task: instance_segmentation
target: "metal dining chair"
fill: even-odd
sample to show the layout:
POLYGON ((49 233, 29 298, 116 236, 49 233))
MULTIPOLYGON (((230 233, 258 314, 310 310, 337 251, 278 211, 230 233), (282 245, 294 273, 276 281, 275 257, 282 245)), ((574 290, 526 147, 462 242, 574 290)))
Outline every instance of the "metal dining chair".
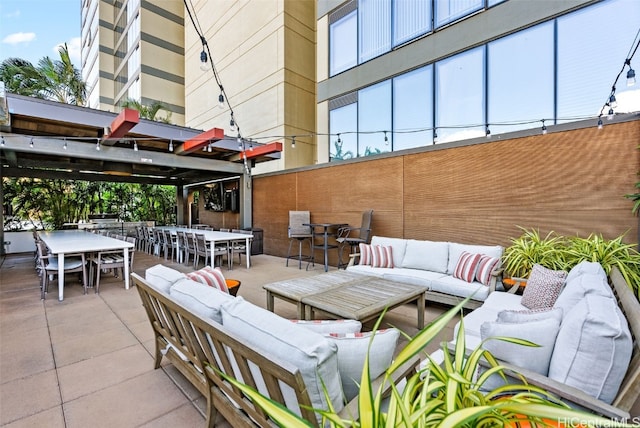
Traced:
POLYGON ((286 266, 288 267, 289 259, 293 257, 291 254, 291 248, 294 241, 298 241, 299 250, 298 253, 297 258, 299 262, 299 268, 301 270, 302 260, 314 261, 313 246, 313 232, 310 226, 304 224, 310 224, 310 211, 289 211, 288 237, 290 240, 289 247, 286 259, 286 266), (302 243, 308 239, 310 251, 309 255, 303 255, 302 248, 302 243))
MULTIPOLYGON (((250 251, 251 245, 251 239, 249 240, 249 244, 248 248, 246 238, 241 238, 229 241, 229 255, 230 259, 229 263, 229 267, 230 271, 233 267, 234 260, 234 254, 238 254, 239 262, 237 263, 242 264, 241 255, 243 254, 247 255, 247 251, 250 251)), ((241 234, 250 234, 253 232, 239 229, 232 229, 231 232, 241 234)))
MULTIPOLYGON (((41 299, 44 300, 48 289, 50 279, 58 274, 58 259, 57 255, 50 254, 47 247, 42 240, 36 241, 37 257, 39 265, 39 273, 41 277, 41 299)), ((64 274, 78 272, 82 272, 83 289, 83 293, 86 294, 88 284, 87 280, 86 261, 84 252, 74 254, 66 254, 64 262, 64 274)))
POLYGON ((360 227, 348 226, 338 229, 338 234, 336 240, 338 244, 338 268, 345 267, 349 263, 344 261, 343 260, 343 252, 345 247, 349 246, 352 253, 356 253, 360 243, 369 244, 371 237, 371 226, 373 210, 367 210, 362 213, 362 219, 360 227))

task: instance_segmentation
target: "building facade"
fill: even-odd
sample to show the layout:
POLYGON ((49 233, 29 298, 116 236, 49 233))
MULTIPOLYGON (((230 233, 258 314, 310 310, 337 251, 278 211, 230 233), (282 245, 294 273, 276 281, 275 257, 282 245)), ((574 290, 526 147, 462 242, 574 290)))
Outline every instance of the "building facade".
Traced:
POLYGON ((318 162, 324 162, 412 148, 482 136, 497 138, 503 133, 535 128, 545 131, 547 126, 591 118, 605 122, 609 112, 620 113, 640 110, 640 93, 638 85, 627 87, 625 77, 631 67, 640 68, 638 57, 624 66, 639 39, 640 4, 632 0, 549 0, 541 2, 530 0, 440 0, 433 1, 373 0, 318 1, 317 52, 318 97, 317 102, 318 162), (610 95, 617 97, 617 103, 608 104, 610 95), (621 79, 613 83, 618 71, 621 79))
POLYGON ((116 112, 121 110, 123 101, 134 100, 145 106, 161 103, 165 108, 157 113, 156 119, 165 119, 174 124, 185 125, 184 4, 180 1, 109 0, 82 0, 81 29, 82 54, 81 65, 83 78, 87 83, 88 90, 87 105, 92 108, 116 112))

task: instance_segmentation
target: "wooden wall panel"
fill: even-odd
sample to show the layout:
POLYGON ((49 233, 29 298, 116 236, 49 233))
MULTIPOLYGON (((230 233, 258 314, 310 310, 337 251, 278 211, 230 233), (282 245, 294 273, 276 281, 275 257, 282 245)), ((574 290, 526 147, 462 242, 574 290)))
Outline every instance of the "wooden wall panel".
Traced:
POLYGON ((288 215, 289 210, 305 209, 297 206, 297 174, 282 174, 252 180, 253 190, 253 227, 263 229, 263 249, 266 254, 285 256, 289 242, 287 237, 288 215))
POLYGON ((608 124, 600 131, 596 127, 500 141, 496 138, 483 143, 457 147, 427 149, 423 152, 342 164, 338 163, 319 168, 254 178, 254 225, 265 228, 265 252, 276 255, 287 254, 286 226, 276 234, 284 234, 284 241, 273 234, 267 239, 266 225, 286 224, 288 209, 309 209, 314 221, 338 221, 358 225, 362 211, 374 208, 373 225, 375 235, 474 243, 508 245, 510 238, 521 235, 518 227, 537 228, 544 234, 551 230, 562 234, 586 236, 594 232, 610 238, 626 233, 626 242, 638 242, 638 219, 631 214, 632 203, 622 196, 634 192, 640 166, 640 120, 616 124, 608 124), (296 197, 276 198, 283 206, 276 212, 271 206, 275 200, 271 195, 273 184, 282 182, 296 182, 296 197), (281 221, 262 219, 267 215, 280 215, 281 221))

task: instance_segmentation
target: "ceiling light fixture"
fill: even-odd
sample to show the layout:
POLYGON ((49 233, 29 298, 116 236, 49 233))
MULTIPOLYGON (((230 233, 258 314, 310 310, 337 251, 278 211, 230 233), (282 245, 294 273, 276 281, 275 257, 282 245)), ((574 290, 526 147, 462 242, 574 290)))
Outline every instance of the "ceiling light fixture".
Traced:
POLYGON ((174 141, 170 140, 168 148, 169 152, 173 152, 174 149, 173 142, 174 141))

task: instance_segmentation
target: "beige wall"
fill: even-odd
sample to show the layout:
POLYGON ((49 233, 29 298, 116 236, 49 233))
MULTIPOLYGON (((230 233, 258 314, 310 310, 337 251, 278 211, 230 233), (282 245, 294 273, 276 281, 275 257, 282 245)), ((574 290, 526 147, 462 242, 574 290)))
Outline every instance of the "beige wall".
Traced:
MULTIPOLYGON (((562 131, 550 130, 548 135, 534 134, 517 138, 443 144, 396 154, 376 156, 258 177, 253 180, 253 226, 264 230, 264 252, 283 257, 288 248, 287 230, 288 210, 310 210, 312 222, 344 222, 359 226, 362 210, 374 209, 372 228, 374 235, 480 244, 497 244, 508 246, 511 238, 519 236, 522 231, 517 227, 538 228, 543 235, 550 231, 570 236, 600 234, 609 239, 625 234, 625 242, 638 243, 638 218, 631 213, 633 203, 622 195, 636 192, 640 163, 640 120, 609 124, 599 131, 593 122, 587 128, 562 131)), ((330 260, 333 265, 338 261, 333 251, 330 260)))
MULTIPOLYGON (((314 133, 315 126, 315 1, 274 0, 225 2, 209 2, 202 0, 193 3, 221 81, 233 110, 236 121, 240 126, 243 137, 263 142, 282 141, 284 148, 281 160, 259 165, 254 169, 256 173, 313 164, 315 160, 315 138, 296 138, 296 149, 291 148, 291 140, 282 137, 314 133)), ((185 61, 186 125, 198 129, 222 128, 229 135, 230 111, 217 107, 219 90, 211 71, 203 72, 199 67, 199 55, 203 47, 188 19, 185 23, 185 61)))

